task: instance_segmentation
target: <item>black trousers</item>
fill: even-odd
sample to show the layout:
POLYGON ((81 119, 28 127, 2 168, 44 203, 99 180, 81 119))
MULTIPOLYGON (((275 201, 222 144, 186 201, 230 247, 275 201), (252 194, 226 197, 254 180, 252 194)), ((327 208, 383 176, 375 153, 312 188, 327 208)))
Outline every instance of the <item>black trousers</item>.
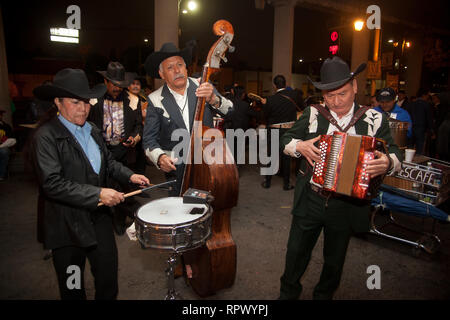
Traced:
MULTIPOLYGON (((288 186, 290 182, 291 161, 291 157, 285 154, 278 147, 279 157, 279 163, 280 165, 279 170, 283 178, 283 182, 284 186, 288 186)), ((271 143, 272 145, 271 136, 271 130, 279 130, 279 146, 281 146, 281 138, 288 129, 270 129, 270 127, 267 131, 267 152, 269 157, 271 157, 271 143)), ((264 176, 266 181, 270 183, 272 176, 268 175, 264 176)))
POLYGON ((66 300, 85 300, 86 296, 84 282, 84 274, 86 258, 88 259, 91 267, 91 271, 95 281, 95 300, 109 300, 116 299, 118 292, 118 258, 117 249, 112 226, 112 221, 110 216, 106 214, 101 214, 98 218, 93 221, 95 229, 98 244, 94 246, 85 248, 73 246, 64 247, 52 250, 53 262, 55 270, 57 275, 61 299, 66 300), (80 286, 76 289, 76 278, 79 274, 80 278, 79 281, 80 286), (81 271, 78 273, 75 271, 73 266, 81 271))
POLYGON ((323 229, 324 237, 323 256, 324 262, 319 282, 315 286, 313 294, 313 299, 321 300, 328 299, 332 299, 334 293, 339 285, 345 260, 347 250, 350 239, 353 232, 348 217, 349 207, 342 203, 331 198, 327 202, 326 198, 318 195, 307 186, 307 206, 301 216, 293 215, 288 241, 286 254, 285 269, 281 278, 280 299, 285 300, 293 300, 298 299, 303 288, 300 281, 310 261, 312 253, 321 232, 323 229))

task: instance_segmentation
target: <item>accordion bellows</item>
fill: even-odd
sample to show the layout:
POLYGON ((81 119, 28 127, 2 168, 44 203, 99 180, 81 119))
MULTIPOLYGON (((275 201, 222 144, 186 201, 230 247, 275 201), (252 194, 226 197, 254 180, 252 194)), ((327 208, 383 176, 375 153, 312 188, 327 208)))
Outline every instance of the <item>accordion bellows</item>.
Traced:
POLYGON ((348 134, 335 131, 333 135, 322 135, 319 141, 320 157, 320 161, 316 162, 313 169, 312 183, 323 190, 361 199, 370 199, 376 195, 378 188, 382 181, 382 176, 371 179, 366 171, 367 161, 374 159, 374 150, 385 151, 385 145, 383 140, 374 137, 348 134))

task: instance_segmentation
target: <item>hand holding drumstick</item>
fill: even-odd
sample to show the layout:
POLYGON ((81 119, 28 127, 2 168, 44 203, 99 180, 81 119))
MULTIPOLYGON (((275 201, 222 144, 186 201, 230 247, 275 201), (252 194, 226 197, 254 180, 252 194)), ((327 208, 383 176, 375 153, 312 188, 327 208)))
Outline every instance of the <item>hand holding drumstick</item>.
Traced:
MULTIPOLYGON (((125 194, 116 191, 112 189, 103 188, 100 196, 100 200, 98 206, 106 205, 111 207, 120 203, 121 202, 125 201, 125 198, 133 196, 154 188, 159 188, 169 184, 175 183, 177 180, 173 180, 166 182, 158 184, 150 184, 147 178, 143 177, 147 180, 146 184, 148 187, 125 194), (105 199, 106 202, 103 202, 102 193, 105 189, 105 199), (108 198, 108 196, 111 197, 112 198, 108 198)), ((141 187, 145 186, 143 184, 141 187)), ((169 191, 171 188, 169 186, 169 191)))

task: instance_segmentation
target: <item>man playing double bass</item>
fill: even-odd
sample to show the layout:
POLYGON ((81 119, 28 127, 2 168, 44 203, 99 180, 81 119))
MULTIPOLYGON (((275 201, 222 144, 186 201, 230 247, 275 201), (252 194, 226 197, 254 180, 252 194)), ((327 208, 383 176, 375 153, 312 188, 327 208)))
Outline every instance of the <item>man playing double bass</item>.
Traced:
POLYGON ((212 127, 213 115, 218 112, 225 114, 233 107, 232 102, 220 95, 210 82, 200 84, 196 79, 187 76, 187 67, 191 59, 190 47, 179 51, 173 43, 165 43, 160 50, 150 54, 145 63, 146 72, 153 78, 160 78, 166 81, 164 85, 150 94, 148 98, 149 102, 144 128, 143 139, 143 147, 148 158, 160 169, 164 172, 168 180, 177 179, 177 185, 169 192, 169 196, 178 196, 180 192, 184 168, 184 164, 177 164, 178 159, 172 154, 172 149, 181 141, 172 139, 172 133, 177 129, 192 130, 197 98, 204 97, 207 103, 203 119, 203 125, 212 127))

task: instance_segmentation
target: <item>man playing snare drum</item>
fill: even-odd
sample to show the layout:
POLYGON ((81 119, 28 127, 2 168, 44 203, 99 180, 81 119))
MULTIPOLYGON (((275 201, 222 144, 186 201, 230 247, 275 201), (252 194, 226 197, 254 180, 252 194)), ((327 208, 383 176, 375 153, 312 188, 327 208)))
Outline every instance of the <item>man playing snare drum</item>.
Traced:
POLYGON ((124 201, 124 194, 107 187, 108 176, 124 183, 130 182, 141 186, 148 185, 149 181, 145 176, 136 174, 118 162, 114 160, 104 141, 100 130, 93 124, 86 121, 90 108, 89 99, 101 97, 107 88, 102 84, 90 89, 85 72, 78 69, 64 69, 57 73, 52 84, 38 87, 33 92, 40 99, 53 101, 58 110, 58 115, 43 123, 37 130, 33 138, 32 149, 33 162, 40 192, 45 201, 44 224, 44 247, 52 250, 54 268, 57 274, 61 299, 86 299, 83 277, 86 258, 88 258, 95 281, 95 299, 116 299, 118 291, 118 258, 111 217, 108 207, 114 206, 124 201), (101 201, 105 206, 97 206, 101 201))

